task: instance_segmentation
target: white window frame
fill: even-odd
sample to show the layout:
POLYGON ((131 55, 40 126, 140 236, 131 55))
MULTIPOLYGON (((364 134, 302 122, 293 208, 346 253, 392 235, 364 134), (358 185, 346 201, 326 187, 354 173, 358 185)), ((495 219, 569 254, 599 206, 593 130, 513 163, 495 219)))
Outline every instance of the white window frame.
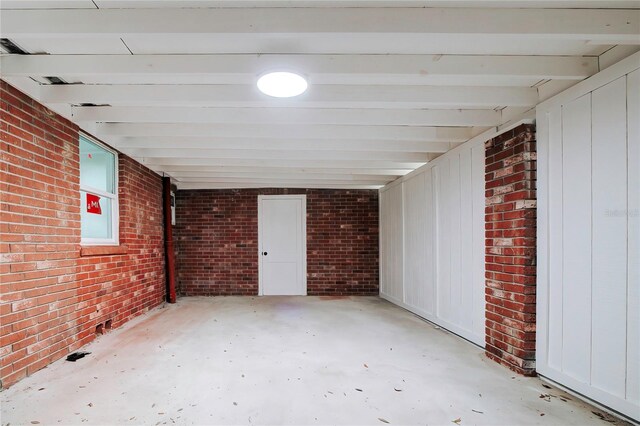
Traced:
MULTIPOLYGON (((114 194, 98 189, 83 185, 80 181, 80 191, 95 194, 111 200, 111 214, 112 222, 111 226, 112 232, 112 238, 102 239, 104 238, 83 238, 81 235, 81 245, 86 246, 106 246, 119 245, 119 190, 118 186, 119 178, 119 173, 118 152, 85 133, 80 132, 79 139, 84 138, 90 142, 111 153, 114 155, 114 194)), ((81 206, 81 208, 86 208, 86 206, 81 206)))

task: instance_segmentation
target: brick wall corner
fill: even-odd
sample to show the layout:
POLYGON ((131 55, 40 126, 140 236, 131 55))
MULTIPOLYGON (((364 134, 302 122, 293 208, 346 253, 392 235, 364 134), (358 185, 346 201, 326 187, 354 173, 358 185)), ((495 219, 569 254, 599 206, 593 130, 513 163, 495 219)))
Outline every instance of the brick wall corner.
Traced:
POLYGON ((535 375, 536 295, 536 144, 535 124, 523 124, 485 143, 485 247, 486 353, 488 357, 523 375, 535 375))

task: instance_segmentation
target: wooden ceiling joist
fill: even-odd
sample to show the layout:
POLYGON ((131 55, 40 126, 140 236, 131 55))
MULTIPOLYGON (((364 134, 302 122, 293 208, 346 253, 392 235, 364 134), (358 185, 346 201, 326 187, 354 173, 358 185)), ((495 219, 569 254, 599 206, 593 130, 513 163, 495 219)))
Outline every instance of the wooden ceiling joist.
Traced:
POLYGON ((386 34, 402 33, 425 34, 466 34, 472 39, 477 36, 488 35, 512 37, 594 40, 603 39, 621 44, 639 44, 640 11, 609 9, 525 9, 503 8, 328 8, 281 8, 173 9, 64 9, 38 10, 4 10, 1 19, 4 37, 122 37, 157 34, 290 34, 297 35, 325 33, 386 34))
POLYGON ((534 106, 538 101, 538 93, 536 88, 523 87, 433 86, 396 86, 334 85, 312 86, 301 96, 291 99, 276 99, 260 94, 254 85, 133 85, 49 85, 40 87, 40 99, 46 103, 59 104, 79 104, 84 103, 141 106, 182 106, 251 107, 300 107, 329 108, 403 108, 407 109, 447 107, 456 109, 485 107, 492 108, 503 106, 534 106))

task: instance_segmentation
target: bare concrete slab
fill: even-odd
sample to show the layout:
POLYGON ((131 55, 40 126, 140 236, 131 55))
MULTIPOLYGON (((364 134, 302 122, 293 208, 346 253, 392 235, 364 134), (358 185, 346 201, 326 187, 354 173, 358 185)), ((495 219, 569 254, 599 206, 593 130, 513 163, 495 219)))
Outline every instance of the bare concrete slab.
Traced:
POLYGON ((96 340, 84 349, 92 354, 74 363, 61 360, 0 394, 2 425, 35 424, 235 424, 358 425, 409 424, 564 425, 607 424, 595 412, 615 423, 608 415, 559 390, 546 388, 539 379, 520 377, 487 359, 479 348, 387 302, 374 297, 334 298, 310 297, 221 297, 213 298, 182 298, 177 304, 158 309, 96 340))

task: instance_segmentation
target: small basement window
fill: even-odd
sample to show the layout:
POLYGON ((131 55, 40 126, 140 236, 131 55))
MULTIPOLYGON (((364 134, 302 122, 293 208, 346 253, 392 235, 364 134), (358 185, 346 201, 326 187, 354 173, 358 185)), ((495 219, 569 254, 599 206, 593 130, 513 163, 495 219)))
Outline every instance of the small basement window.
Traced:
POLYGON ((82 134, 80 140, 80 183, 81 205, 81 244, 86 245, 118 245, 118 215, 117 174, 118 165, 116 152, 82 134))

